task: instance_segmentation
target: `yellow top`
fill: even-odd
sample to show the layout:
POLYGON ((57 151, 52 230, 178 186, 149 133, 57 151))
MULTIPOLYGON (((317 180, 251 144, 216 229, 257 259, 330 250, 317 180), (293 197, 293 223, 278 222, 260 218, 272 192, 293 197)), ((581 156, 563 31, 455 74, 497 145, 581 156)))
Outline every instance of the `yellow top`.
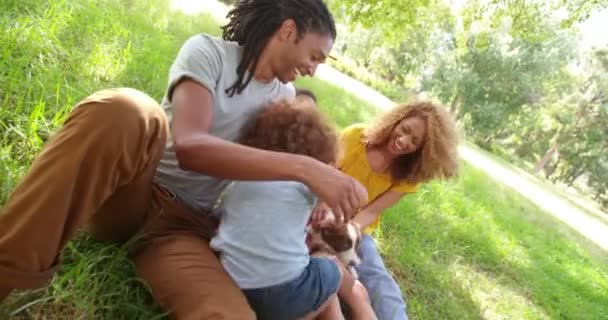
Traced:
MULTIPOLYGON (((384 173, 377 173, 372 171, 367 158, 366 149, 363 140, 363 133, 366 125, 361 124, 355 124, 344 129, 341 136, 343 152, 342 156, 338 163, 340 170, 354 178, 366 188, 368 193, 368 204, 373 202, 381 195, 387 191, 395 191, 405 193, 412 193, 417 190, 418 184, 414 185, 403 182, 394 184, 390 174, 384 173)), ((366 229, 366 232, 372 232, 377 226, 380 220, 378 219, 366 229)))

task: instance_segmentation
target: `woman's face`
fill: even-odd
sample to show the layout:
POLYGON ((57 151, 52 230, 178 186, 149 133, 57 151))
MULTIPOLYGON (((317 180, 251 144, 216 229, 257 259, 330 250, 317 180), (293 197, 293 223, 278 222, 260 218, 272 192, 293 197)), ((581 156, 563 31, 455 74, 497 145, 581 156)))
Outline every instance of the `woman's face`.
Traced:
POLYGON ((425 141, 427 128, 426 121, 422 118, 418 116, 413 116, 404 119, 396 125, 391 134, 386 146, 389 153, 394 156, 398 156, 412 153, 418 150, 425 141))

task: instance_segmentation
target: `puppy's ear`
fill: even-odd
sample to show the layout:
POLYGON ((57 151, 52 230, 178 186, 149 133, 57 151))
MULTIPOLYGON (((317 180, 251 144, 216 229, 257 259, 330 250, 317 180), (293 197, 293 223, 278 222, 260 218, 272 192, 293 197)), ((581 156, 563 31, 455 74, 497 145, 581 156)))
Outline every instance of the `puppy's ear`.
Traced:
POLYGON ((342 227, 334 227, 326 228, 322 229, 322 237, 325 242, 337 252, 343 252, 347 250, 352 248, 356 239, 352 239, 352 235, 349 235, 348 229, 348 225, 342 225, 342 227))
POLYGON ((335 236, 336 232, 336 229, 332 226, 323 226, 320 228, 320 232, 323 237, 331 237, 335 236))

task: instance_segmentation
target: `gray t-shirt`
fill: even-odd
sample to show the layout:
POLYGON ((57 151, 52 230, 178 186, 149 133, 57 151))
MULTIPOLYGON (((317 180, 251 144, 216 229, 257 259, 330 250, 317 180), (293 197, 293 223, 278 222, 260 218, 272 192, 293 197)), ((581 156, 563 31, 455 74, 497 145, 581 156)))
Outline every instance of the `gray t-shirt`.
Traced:
MULTIPOLYGON (((237 78, 236 70, 242 55, 242 48, 238 44, 203 34, 191 37, 187 40, 180 50, 169 72, 169 86, 166 94, 161 103, 171 124, 173 108, 171 98, 175 85, 185 78, 192 79, 210 90, 213 96, 213 121, 209 133, 214 136, 234 142, 238 137, 241 129, 251 114, 275 99, 282 97, 289 98, 295 96, 295 90, 292 84, 282 84, 277 78, 269 83, 262 83, 253 79, 241 94, 236 94, 231 97, 224 91, 233 85, 237 78)), ((185 171, 179 168, 174 149, 172 136, 170 135, 162 158, 158 166, 155 176, 155 181, 173 193, 190 207, 195 210, 209 210, 228 181, 189 171, 185 171)))
POLYGON ((221 220, 217 235, 213 238, 210 244, 213 249, 220 252, 220 259, 225 269, 241 289, 261 288, 280 284, 294 279, 300 275, 309 263, 309 253, 305 243, 306 233, 306 226, 316 199, 310 190, 302 183, 291 181, 276 181, 254 182, 237 181, 228 187, 215 213, 220 216, 221 220))

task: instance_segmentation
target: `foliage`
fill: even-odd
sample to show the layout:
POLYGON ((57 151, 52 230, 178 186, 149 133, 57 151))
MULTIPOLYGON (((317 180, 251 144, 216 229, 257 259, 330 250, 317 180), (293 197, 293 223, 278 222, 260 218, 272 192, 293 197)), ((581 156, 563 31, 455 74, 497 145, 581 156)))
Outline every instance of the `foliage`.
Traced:
POLYGON ((467 131, 475 141, 486 146, 495 142, 495 138, 503 136, 510 130, 509 116, 519 113, 525 105, 534 105, 544 96, 544 85, 561 75, 560 71, 566 66, 573 46, 566 35, 555 33, 542 44, 536 44, 520 39, 509 39, 508 35, 484 30, 467 38, 466 48, 458 48, 455 42, 451 59, 445 59, 446 55, 442 54, 436 57, 437 66, 434 72, 427 75, 423 80, 423 88, 430 91, 444 101, 456 101, 461 106, 455 110, 460 118, 467 119, 467 131))
POLYGON ((396 82, 385 79, 371 72, 367 69, 354 63, 346 56, 337 56, 337 60, 333 60, 329 61, 329 65, 354 78, 377 90, 394 101, 405 101, 412 94, 411 89, 406 88, 396 82))
POLYGON ((429 28, 430 24, 435 25, 440 25, 446 21, 443 20, 451 20, 450 9, 444 2, 437 0, 423 0, 409 1, 391 0, 377 1, 355 0, 330 0, 329 3, 337 17, 352 26, 360 25, 368 29, 375 29, 380 30, 384 37, 384 41, 390 42, 394 44, 399 44, 404 37, 408 37, 412 33, 425 33, 433 31, 434 28, 429 28))
POLYGON ((608 102, 608 49, 595 50, 590 56, 587 67, 587 76, 579 84, 578 90, 564 103, 569 103, 570 113, 565 115, 561 113, 553 113, 554 118, 559 124, 559 128, 555 138, 559 154, 554 163, 555 171, 551 176, 552 180, 563 181, 572 184, 578 177, 585 176, 595 198, 608 206, 608 158, 608 102))
MULTIPOLYGON (((386 42, 400 42, 403 36, 413 31, 427 33, 433 30, 432 25, 437 26, 445 23, 449 24, 456 19, 451 13, 454 5, 448 1, 432 0, 403 1, 397 0, 369 1, 365 0, 332 0, 328 1, 341 20, 351 25, 361 25, 366 28, 378 28, 384 32, 386 42)), ((562 28, 566 29, 571 27, 576 23, 586 20, 593 10, 608 7, 608 0, 566 0, 544 1, 521 1, 473 0, 466 2, 462 15, 464 29, 469 31, 477 21, 485 20, 491 23, 492 29, 498 29, 505 20, 511 20, 514 37, 525 39, 532 42, 542 41, 544 31, 541 25, 536 23, 539 17, 544 17, 559 12, 558 18, 562 28)))
MULTIPOLYGON (((427 93, 446 103, 457 116, 470 139, 484 148, 508 157, 530 169, 541 168, 546 176, 554 181, 579 187, 608 207, 606 191, 606 151, 601 138, 605 131, 603 99, 595 98, 603 87, 601 74, 607 72, 596 57, 595 67, 582 69, 583 76, 571 70, 579 57, 575 42, 578 23, 588 18, 591 12, 608 7, 608 0, 509 1, 472 1, 451 3, 446 1, 422 0, 411 2, 391 1, 335 0, 330 3, 347 32, 341 32, 340 53, 385 81, 363 81, 385 93, 391 93, 386 84, 408 93, 427 93)), ((371 77, 364 72, 349 72, 362 80, 371 77)), ((340 70, 357 70, 357 66, 341 66, 340 70)))

